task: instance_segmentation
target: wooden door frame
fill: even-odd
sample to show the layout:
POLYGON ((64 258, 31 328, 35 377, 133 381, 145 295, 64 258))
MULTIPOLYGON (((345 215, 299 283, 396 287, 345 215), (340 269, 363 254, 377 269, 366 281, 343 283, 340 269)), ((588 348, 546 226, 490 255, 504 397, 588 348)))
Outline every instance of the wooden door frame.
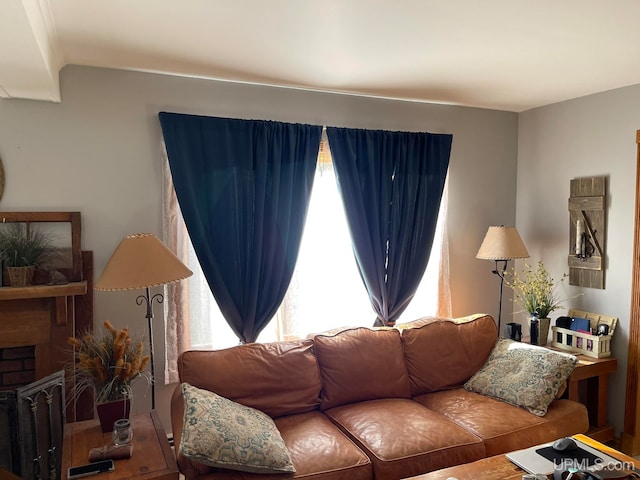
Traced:
POLYGON ((640 130, 636 130, 637 151, 636 172, 636 191, 634 225, 634 240, 632 274, 632 286, 629 331, 629 341, 626 386, 626 392, 624 426, 624 431, 621 437, 621 449, 634 457, 640 453, 640 416, 637 411, 640 404, 638 381, 640 373, 640 220, 640 130))

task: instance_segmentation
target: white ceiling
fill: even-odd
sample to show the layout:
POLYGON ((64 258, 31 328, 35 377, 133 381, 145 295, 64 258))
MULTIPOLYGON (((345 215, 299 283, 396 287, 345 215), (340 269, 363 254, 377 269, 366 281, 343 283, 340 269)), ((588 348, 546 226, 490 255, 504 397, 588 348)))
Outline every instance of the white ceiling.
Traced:
POLYGON ((0 0, 0 97, 60 101, 59 70, 69 64, 143 71, 399 99, 483 107, 517 112, 597 92, 640 83, 640 0, 18 0, 0 0))

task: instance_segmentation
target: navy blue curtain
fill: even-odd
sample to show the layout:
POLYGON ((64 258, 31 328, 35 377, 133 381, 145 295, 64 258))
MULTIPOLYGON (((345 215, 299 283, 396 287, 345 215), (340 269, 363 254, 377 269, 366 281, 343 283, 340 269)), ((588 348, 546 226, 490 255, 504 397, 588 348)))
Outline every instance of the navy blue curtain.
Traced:
POLYGON ((412 299, 427 266, 434 237, 438 213, 448 167, 453 135, 439 134, 362 130, 328 127, 327 132, 338 183, 350 229, 356 261, 373 308, 377 315, 374 325, 393 325, 412 299))
POLYGON ((317 126, 207 117, 160 112, 159 116, 177 197, 193 245, 212 292, 226 320, 242 342, 253 342, 275 314, 287 290, 297 257, 313 181, 322 128, 317 126))

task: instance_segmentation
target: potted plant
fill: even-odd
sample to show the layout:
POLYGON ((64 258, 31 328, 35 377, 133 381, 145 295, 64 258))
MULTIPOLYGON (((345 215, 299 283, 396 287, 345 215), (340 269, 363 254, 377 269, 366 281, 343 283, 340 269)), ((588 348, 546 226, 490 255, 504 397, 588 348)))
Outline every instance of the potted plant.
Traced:
POLYGON ((132 396, 132 383, 140 377, 152 382, 149 374, 145 370, 150 358, 144 351, 144 344, 142 340, 132 341, 127 328, 116 330, 109 321, 105 321, 102 328, 96 333, 88 332, 79 338, 70 337, 67 342, 74 347, 74 361, 70 368, 69 378, 74 380, 72 395, 75 400, 85 391, 89 389, 93 391, 97 410, 103 432, 112 431, 114 421, 123 418, 128 418, 130 410, 130 400, 132 396))
POLYGON ((0 258, 9 275, 11 286, 23 286, 32 284, 33 276, 36 267, 52 259, 55 251, 53 244, 54 236, 34 228, 27 224, 19 223, 1 224, 0 233, 0 258))
MULTIPOLYGON (((558 282, 553 279, 545 268, 543 262, 539 261, 535 269, 525 263, 525 269, 520 275, 514 272, 506 272, 505 283, 514 290, 514 302, 521 306, 529 315, 534 328, 538 329, 539 334, 537 344, 546 346, 550 322, 549 314, 562 307, 563 300, 559 299, 556 291, 558 286, 568 276, 566 272, 558 282)), ((534 343, 533 334, 531 342, 534 343)))

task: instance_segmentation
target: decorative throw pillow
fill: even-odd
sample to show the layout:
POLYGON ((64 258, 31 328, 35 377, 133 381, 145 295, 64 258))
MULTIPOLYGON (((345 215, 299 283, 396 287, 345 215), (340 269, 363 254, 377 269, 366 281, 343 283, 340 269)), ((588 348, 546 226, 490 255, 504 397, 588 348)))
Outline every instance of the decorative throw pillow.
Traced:
POLYGON ((184 420, 180 452, 184 456, 210 466, 255 473, 272 473, 295 472, 289 453, 279 432, 272 419, 260 411, 234 402, 209 391, 196 388, 187 383, 182 383, 182 389, 184 404, 184 420))
POLYGON ((555 399, 558 392, 573 371, 577 363, 577 356, 553 351, 545 348, 505 339, 498 339, 487 361, 463 386, 466 390, 486 395, 526 409, 532 413, 541 416, 545 415, 549 404, 555 399))

